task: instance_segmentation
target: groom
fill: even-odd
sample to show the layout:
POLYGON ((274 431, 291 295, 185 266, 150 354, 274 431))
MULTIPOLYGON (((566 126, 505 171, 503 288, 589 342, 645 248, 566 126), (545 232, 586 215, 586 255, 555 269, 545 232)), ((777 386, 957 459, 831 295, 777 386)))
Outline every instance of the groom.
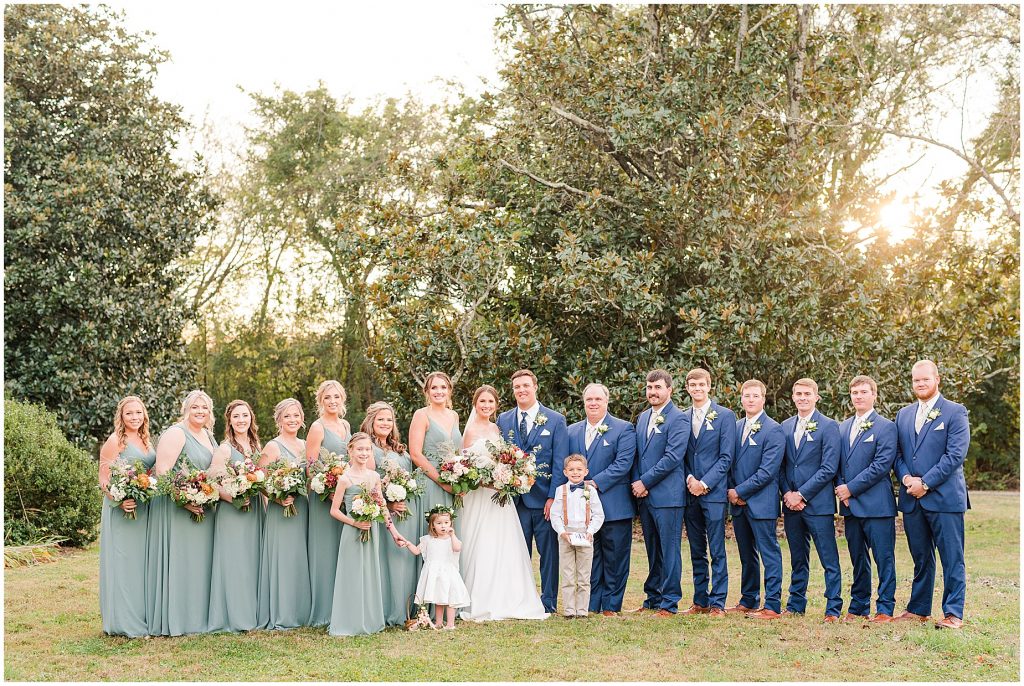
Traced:
POLYGON ((535 538, 540 560, 541 584, 541 599, 546 612, 556 613, 558 582, 558 546, 557 537, 550 524, 550 512, 556 488, 566 481, 563 471, 563 464, 568 452, 568 437, 565 417, 539 403, 536 398, 538 385, 536 375, 526 368, 512 374, 511 381, 517 407, 500 415, 497 424, 503 438, 509 439, 526 452, 535 451, 538 472, 543 472, 529 492, 516 499, 516 507, 528 548, 532 552, 532 545, 535 538))

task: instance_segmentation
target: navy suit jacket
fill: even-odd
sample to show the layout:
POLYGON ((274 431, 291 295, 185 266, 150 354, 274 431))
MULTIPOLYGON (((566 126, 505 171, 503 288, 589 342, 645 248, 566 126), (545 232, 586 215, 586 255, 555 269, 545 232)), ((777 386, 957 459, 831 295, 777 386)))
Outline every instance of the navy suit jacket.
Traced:
POLYGON ((657 426, 648 441, 647 432, 651 411, 650 407, 639 415, 636 426, 637 457, 631 473, 631 481, 641 481, 648 490, 647 503, 650 507, 685 507, 685 479, 683 464, 690 427, 689 418, 670 401, 664 407, 661 414, 665 418, 665 422, 657 426))
POLYGON ((799 450, 795 446, 794 435, 799 415, 794 415, 782 423, 786 449, 780 476, 780 490, 783 494, 788 491, 799 491, 807 502, 803 512, 810 515, 827 515, 836 513, 836 501, 833 486, 838 469, 841 449, 840 442, 839 423, 816 410, 812 414, 810 420, 818 423, 815 432, 805 432, 799 450))
POLYGON ((684 486, 687 473, 706 484, 709 490, 705 495, 699 497, 709 502, 727 502, 728 475, 732 465, 736 443, 736 416, 732 411, 712 401, 708 409, 708 414, 717 413, 714 419, 709 422, 706 417, 695 440, 692 436, 693 407, 686 412, 691 421, 687 438, 687 447, 685 460, 684 486))
POLYGON ((529 435, 525 437, 519 435, 518 422, 518 408, 514 408, 501 414, 496 422, 503 436, 527 452, 534 451, 539 445, 539 450, 535 453, 538 472, 545 472, 548 476, 539 476, 530 491, 520 497, 525 507, 537 509, 544 507, 548 499, 553 499, 556 488, 567 480, 563 473, 564 459, 568 453, 568 439, 565 416, 540 404, 536 419, 546 415, 547 419, 542 426, 536 420, 529 435))
POLYGON ((865 420, 873 422, 870 428, 859 432, 851 448, 850 438, 854 417, 847 418, 840 426, 841 442, 840 466, 836 481, 837 485, 845 485, 849 488, 851 495, 849 508, 840 501, 839 506, 841 515, 853 515, 859 517, 896 517, 896 504, 890 475, 896 458, 897 431, 894 423, 872 411, 865 420))
POLYGON ((587 458, 589 474, 586 478, 595 482, 597 486, 606 521, 614 521, 634 518, 636 511, 630 484, 630 473, 636 453, 635 429, 631 423, 615 417, 609 413, 604 420, 609 429, 603 434, 598 434, 591 444, 590 451, 586 449, 587 420, 583 420, 568 427, 569 454, 579 453, 587 458))
POLYGON ((940 396, 932 409, 940 411, 938 416, 924 424, 920 434, 915 434, 916 402, 901 409, 897 415, 898 448, 895 469, 900 484, 899 497, 899 511, 910 512, 919 503, 924 510, 935 512, 965 512, 970 506, 963 468, 970 441, 968 413, 964 406, 940 396), (902 481, 907 474, 922 478, 930 489, 920 500, 907 493, 902 481))
POLYGON ((741 499, 747 502, 745 506, 731 506, 735 511, 746 507, 750 516, 756 519, 777 519, 780 514, 779 473, 785 450, 785 440, 781 425, 762 411, 759 420, 761 429, 751 433, 745 442, 742 441, 744 419, 737 420, 735 454, 729 478, 730 488, 734 488, 741 499))

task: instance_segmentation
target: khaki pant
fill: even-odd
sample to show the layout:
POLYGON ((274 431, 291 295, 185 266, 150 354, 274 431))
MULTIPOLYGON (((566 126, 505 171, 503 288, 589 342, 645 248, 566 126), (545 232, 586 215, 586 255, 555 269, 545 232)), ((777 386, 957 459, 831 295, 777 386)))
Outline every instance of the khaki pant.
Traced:
MULTIPOLYGON (((560 587, 563 604, 563 614, 567 616, 587 616, 589 607, 592 563, 593 559, 593 547, 580 548, 573 546, 563 537, 559 536, 560 587)), ((586 532, 581 528, 577 529, 567 528, 567 532, 586 532)))

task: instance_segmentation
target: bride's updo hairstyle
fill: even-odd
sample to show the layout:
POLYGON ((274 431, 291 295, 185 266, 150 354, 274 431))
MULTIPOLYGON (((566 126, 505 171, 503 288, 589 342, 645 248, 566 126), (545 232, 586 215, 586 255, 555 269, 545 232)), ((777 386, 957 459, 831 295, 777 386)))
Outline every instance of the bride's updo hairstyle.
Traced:
POLYGON ((493 422, 495 421, 499 411, 500 400, 496 389, 492 386, 484 384, 480 386, 474 393, 472 400, 472 409, 474 410, 479 397, 485 393, 489 394, 494 398, 495 404, 495 410, 488 419, 488 421, 493 422))
POLYGON ((427 403, 430 404, 430 397, 429 390, 434 380, 439 379, 443 380, 446 384, 449 390, 449 394, 446 406, 452 410, 452 401, 451 397, 453 392, 453 384, 450 378, 446 373, 439 371, 433 371, 426 376, 423 386, 423 393, 427 403))

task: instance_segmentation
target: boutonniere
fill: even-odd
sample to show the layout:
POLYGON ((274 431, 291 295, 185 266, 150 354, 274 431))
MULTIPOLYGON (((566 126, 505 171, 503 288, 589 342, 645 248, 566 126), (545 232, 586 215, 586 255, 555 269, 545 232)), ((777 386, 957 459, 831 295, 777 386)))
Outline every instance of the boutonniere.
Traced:
POLYGON ((813 433, 817 430, 818 426, 816 421, 808 421, 805 427, 805 433, 813 433))
POLYGON ((546 415, 539 413, 536 418, 535 422, 536 426, 543 426, 547 423, 548 419, 546 415))
POLYGON ((873 426, 873 421, 869 420, 861 423, 859 427, 858 432, 859 433, 863 432, 869 429, 873 426))
POLYGON ((933 421, 941 415, 941 410, 934 408, 927 414, 926 419, 928 421, 933 421))
POLYGON ((585 501, 589 501, 591 497, 591 491, 589 486, 585 486, 582 490, 582 496, 585 501))
POLYGON ((718 415, 717 411, 713 410, 707 414, 705 418, 706 421, 710 423, 716 419, 718 415))
POLYGON ((602 435, 608 431, 609 429, 608 425, 604 424, 599 424, 596 428, 598 435, 602 435))
POLYGON ((755 434, 761 430, 762 426, 761 421, 755 421, 750 427, 749 435, 755 434))
POLYGON ((662 424, 666 421, 664 415, 660 414, 655 418, 655 425, 657 426, 662 424))

